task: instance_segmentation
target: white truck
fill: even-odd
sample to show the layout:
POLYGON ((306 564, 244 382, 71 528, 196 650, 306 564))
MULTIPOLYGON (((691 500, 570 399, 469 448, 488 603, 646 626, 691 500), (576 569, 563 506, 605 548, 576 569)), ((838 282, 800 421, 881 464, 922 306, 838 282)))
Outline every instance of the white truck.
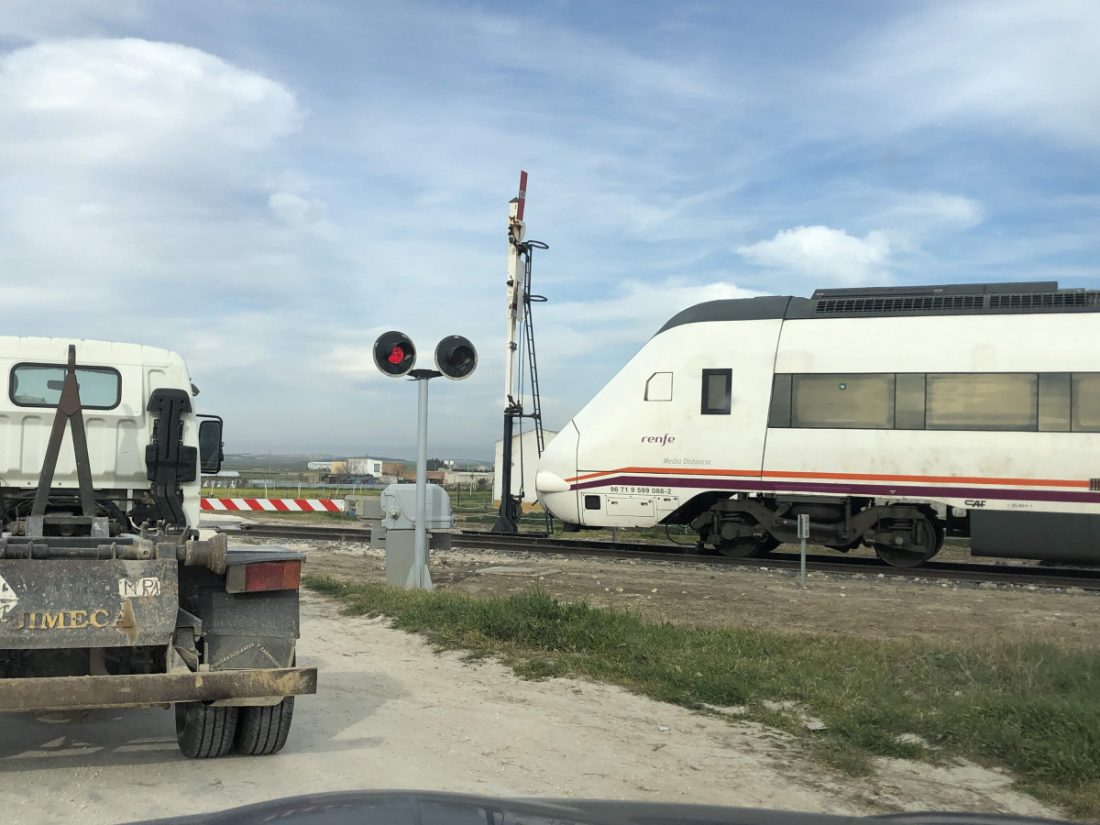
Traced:
POLYGON ((217 473, 222 460, 222 419, 197 414, 194 399, 198 392, 180 355, 163 349, 115 342, 0 336, 0 372, 8 381, 0 407, 0 713, 173 705, 179 749, 188 757, 217 757, 232 751, 257 755, 275 753, 285 744, 293 715, 294 695, 316 693, 316 669, 295 667, 302 554, 277 547, 229 548, 223 535, 198 530, 202 473, 217 473))

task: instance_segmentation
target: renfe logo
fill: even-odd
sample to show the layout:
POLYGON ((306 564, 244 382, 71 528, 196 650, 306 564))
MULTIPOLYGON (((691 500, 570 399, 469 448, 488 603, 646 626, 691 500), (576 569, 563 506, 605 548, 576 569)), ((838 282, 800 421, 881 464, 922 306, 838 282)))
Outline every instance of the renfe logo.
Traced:
POLYGON ((672 443, 677 439, 675 437, 666 433, 662 435, 641 436, 641 443, 658 444, 663 446, 664 445, 672 443))

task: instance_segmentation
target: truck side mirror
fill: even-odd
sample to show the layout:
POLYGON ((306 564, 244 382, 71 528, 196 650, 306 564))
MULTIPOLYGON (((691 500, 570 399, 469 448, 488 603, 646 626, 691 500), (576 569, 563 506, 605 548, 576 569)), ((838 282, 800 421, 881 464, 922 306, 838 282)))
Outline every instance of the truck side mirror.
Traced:
POLYGON ((199 441, 200 469, 203 474, 215 474, 220 471, 223 458, 222 443, 223 420, 216 416, 204 417, 199 426, 199 441))

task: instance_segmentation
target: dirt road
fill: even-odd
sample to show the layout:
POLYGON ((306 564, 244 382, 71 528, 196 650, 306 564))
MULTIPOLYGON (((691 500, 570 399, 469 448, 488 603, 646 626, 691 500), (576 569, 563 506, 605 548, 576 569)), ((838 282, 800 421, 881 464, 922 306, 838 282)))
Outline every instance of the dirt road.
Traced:
POLYGON ((219 809, 286 795, 327 790, 405 788, 456 791, 504 796, 632 798, 854 813, 904 809, 964 809, 1050 815, 1057 813, 1012 790, 1007 776, 970 765, 936 768, 897 761, 883 762, 875 778, 856 780, 834 775, 799 758, 796 747, 781 735, 755 726, 699 714, 625 693, 617 688, 568 680, 522 681, 495 663, 469 664, 454 654, 437 655, 419 638, 388 628, 383 621, 339 616, 333 602, 305 593, 300 660, 320 667, 320 693, 300 700, 290 743, 281 755, 264 758, 234 757, 208 762, 185 761, 178 753, 168 711, 94 712, 82 721, 52 722, 21 716, 0 717, 0 810, 7 825, 70 821, 93 825, 219 809))

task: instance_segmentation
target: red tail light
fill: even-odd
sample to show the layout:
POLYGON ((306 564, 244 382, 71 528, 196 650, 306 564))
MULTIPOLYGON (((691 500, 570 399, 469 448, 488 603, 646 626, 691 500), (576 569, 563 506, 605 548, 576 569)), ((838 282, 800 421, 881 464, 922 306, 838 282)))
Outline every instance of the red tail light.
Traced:
POLYGON ((302 560, 288 560, 286 561, 271 561, 231 566, 227 572, 226 589, 229 593, 257 592, 298 589, 300 585, 302 560))

